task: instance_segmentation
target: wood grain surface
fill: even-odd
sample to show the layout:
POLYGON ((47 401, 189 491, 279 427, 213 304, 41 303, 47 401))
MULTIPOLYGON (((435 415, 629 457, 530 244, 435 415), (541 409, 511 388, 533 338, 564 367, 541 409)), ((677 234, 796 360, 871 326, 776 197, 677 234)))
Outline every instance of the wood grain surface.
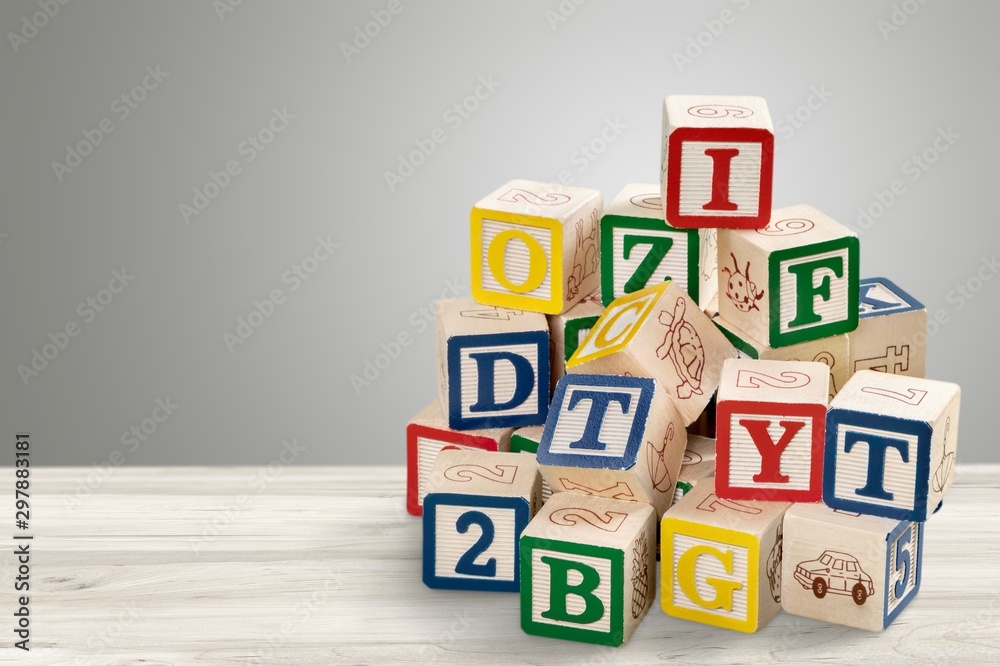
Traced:
MULTIPOLYGON (((756 635, 745 635, 670 618, 656 604, 626 647, 615 649, 528 636, 519 629, 518 595, 431 590, 422 585, 420 520, 405 513, 405 470, 401 467, 117 468, 102 482, 87 468, 32 468, 31 652, 14 649, 13 491, 9 493, 0 578, 0 662, 42 664, 336 664, 491 663, 570 664, 651 663, 670 659, 699 664, 823 661, 829 663, 965 662, 984 663, 1000 661, 1000 466, 963 466, 942 510, 927 523, 922 591, 900 618, 880 635, 783 614, 756 635)), ((0 488, 13 489, 13 471, 7 467, 0 488)))

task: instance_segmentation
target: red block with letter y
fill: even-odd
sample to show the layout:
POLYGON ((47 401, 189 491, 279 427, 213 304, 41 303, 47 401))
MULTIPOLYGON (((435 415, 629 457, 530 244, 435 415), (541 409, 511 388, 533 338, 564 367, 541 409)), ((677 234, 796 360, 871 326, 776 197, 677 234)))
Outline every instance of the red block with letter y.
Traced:
POLYGON ((765 361, 735 359, 725 361, 718 394, 717 410, 716 493, 720 498, 779 501, 816 502, 822 500, 822 470, 828 394, 829 367, 822 363, 793 361, 765 361))

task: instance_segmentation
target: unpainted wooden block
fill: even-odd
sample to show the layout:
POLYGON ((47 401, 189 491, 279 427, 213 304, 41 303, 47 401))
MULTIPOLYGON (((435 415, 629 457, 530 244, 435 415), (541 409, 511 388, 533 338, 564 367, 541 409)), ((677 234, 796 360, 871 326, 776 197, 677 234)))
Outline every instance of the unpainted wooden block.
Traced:
POLYGON ((445 450, 439 455, 429 479, 423 519, 423 582, 433 588, 516 592, 520 590, 519 541, 522 532, 541 505, 541 481, 536 462, 529 457, 513 453, 491 453, 476 451, 445 450))
POLYGON ((829 368, 823 363, 802 361, 763 361, 747 359, 732 359, 725 362, 718 392, 715 489, 720 498, 741 500, 816 502, 822 500, 825 429, 828 400, 829 368))
POLYGON ((537 454, 542 473, 555 493, 572 492, 649 503, 661 516, 670 505, 686 443, 686 431, 673 402, 656 380, 644 377, 570 374, 563 378, 557 385, 537 454))
POLYGON ((661 156, 661 194, 666 222, 677 228, 715 227, 751 229, 765 227, 771 214, 774 139, 772 123, 765 100, 761 97, 673 95, 665 98, 663 110, 663 137, 661 156))
POLYGON ((671 282, 662 282, 617 299, 609 306, 567 364, 568 373, 612 374, 654 377, 674 400, 686 426, 696 420, 705 409, 716 389, 723 361, 737 356, 737 351, 683 290, 671 282))
POLYGON ((719 310, 722 318, 753 338, 773 347, 782 347, 853 331, 858 323, 859 245, 857 236, 848 228, 810 206, 798 205, 774 211, 771 220, 765 228, 753 230, 719 230, 719 310))
POLYGON ((716 261, 716 229, 680 229, 669 226, 665 220, 658 186, 634 183, 625 186, 605 209, 601 222, 601 291, 603 303, 609 304, 616 298, 669 279, 679 285, 701 307, 707 305, 717 290, 716 261))
POLYGON ((862 370, 871 370, 923 378, 926 373, 927 331, 927 311, 924 305, 886 278, 869 278, 860 281, 858 326, 850 335, 850 374, 862 370))
POLYGON ((855 374, 830 405, 827 418, 824 470, 824 501, 829 507, 902 520, 924 521, 936 510, 954 479, 961 393, 957 384, 865 370, 855 374))
POLYGON ((449 427, 458 430, 501 427, 518 427, 543 424, 547 414, 550 385, 550 359, 548 322, 543 314, 480 304, 468 297, 438 302, 436 324, 439 398, 448 416, 449 427))
POLYGON ((600 293, 595 291, 562 314, 548 316, 551 345, 551 384, 553 388, 560 378, 564 376, 566 363, 584 339, 605 309, 600 299, 600 293))
POLYGON ((701 482, 714 477, 716 456, 716 439, 701 436, 688 434, 686 448, 679 473, 673 503, 677 502, 695 486, 701 482))
POLYGON ((784 548, 781 579, 781 606, 787 613, 871 631, 881 631, 892 623, 918 593, 922 574, 923 523, 897 520, 835 510, 823 505, 798 504, 787 510, 784 520, 784 548))
POLYGON ((850 376, 850 334, 840 334, 781 347, 773 347, 754 339, 734 325, 719 316, 712 319, 739 352, 740 357, 763 360, 790 361, 810 361, 823 363, 830 368, 830 376, 828 397, 831 401, 850 376))
POLYGON ((520 544, 521 568, 521 627, 529 634, 614 646, 622 645, 629 639, 652 605, 656 582, 656 518, 652 507, 646 504, 571 493, 556 493, 525 529, 520 544))
POLYGON ((478 202, 471 211, 471 293, 479 303, 553 314, 564 312, 599 287, 599 222, 602 211, 602 196, 598 190, 526 180, 512 180, 478 202))
MULTIPOLYGON (((510 443, 510 451, 527 454, 533 457, 536 455, 542 435, 545 426, 529 426, 515 430, 511 436, 510 443)), ((543 475, 542 480, 542 503, 548 501, 552 494, 551 487, 543 475)))
POLYGON ((743 632, 752 633, 766 625, 780 610, 780 580, 782 549, 782 518, 790 503, 719 499, 710 483, 699 483, 670 509, 661 522, 661 606, 670 616, 743 632))
POLYGON ((414 516, 422 515, 424 498, 427 492, 427 481, 439 454, 444 448, 491 451, 503 451, 510 450, 513 428, 498 428, 464 431, 457 431, 450 428, 439 401, 434 400, 409 420, 406 428, 407 464, 407 511, 414 516))

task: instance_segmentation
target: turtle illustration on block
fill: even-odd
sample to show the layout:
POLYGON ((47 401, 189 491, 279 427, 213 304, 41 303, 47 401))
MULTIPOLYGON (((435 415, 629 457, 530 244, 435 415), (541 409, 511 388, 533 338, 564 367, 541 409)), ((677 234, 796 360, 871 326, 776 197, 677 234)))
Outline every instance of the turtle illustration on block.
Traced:
POLYGON ((633 560, 631 581, 633 586, 632 606, 631 610, 633 618, 638 618, 642 613, 646 605, 647 596, 649 591, 648 550, 648 541, 644 532, 634 544, 632 551, 633 560))
POLYGON ((672 314, 664 310, 659 313, 659 323, 667 327, 664 339, 655 352, 662 361, 670 358, 680 381, 676 388, 678 399, 686 399, 694 395, 702 395, 701 384, 705 361, 705 351, 701 338, 691 323, 685 319, 686 307, 686 299, 678 297, 672 314))

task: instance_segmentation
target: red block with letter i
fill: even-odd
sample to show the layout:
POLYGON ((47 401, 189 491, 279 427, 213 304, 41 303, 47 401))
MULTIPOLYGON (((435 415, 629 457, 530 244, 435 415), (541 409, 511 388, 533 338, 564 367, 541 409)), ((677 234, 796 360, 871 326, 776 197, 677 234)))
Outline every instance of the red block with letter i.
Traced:
POLYGON ((665 98, 663 112, 663 137, 661 157, 661 197, 667 223, 674 228, 709 228, 760 229, 770 221, 774 144, 773 127, 765 101, 758 97, 673 95, 665 98))

